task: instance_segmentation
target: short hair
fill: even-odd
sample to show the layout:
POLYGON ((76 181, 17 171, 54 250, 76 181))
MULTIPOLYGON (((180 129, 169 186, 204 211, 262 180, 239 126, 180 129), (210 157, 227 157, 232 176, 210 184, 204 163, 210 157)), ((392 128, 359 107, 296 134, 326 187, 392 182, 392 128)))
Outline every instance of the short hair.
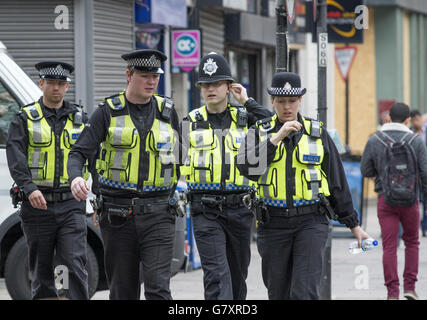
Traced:
POLYGON ((417 116, 422 116, 419 110, 412 110, 410 113, 410 117, 413 118, 417 116))
POLYGON ((392 121, 392 122, 403 123, 409 116, 410 118, 410 110, 408 105, 399 102, 392 105, 390 109, 390 117, 392 121))

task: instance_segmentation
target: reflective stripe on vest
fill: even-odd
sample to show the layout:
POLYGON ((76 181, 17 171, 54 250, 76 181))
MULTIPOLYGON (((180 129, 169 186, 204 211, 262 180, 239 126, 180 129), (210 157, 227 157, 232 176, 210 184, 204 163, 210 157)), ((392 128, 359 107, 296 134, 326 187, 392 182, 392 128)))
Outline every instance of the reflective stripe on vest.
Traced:
MULTIPOLYGON (((310 128, 311 120, 303 119, 303 123, 305 130, 292 153, 292 171, 295 175, 292 181, 292 185, 294 189, 292 201, 292 206, 299 206, 311 204, 318 202, 318 194, 322 193, 326 196, 330 195, 327 178, 321 167, 324 156, 324 150, 322 142, 320 138, 315 138, 310 135, 310 128)), ((287 155, 284 143, 281 141, 277 147, 275 156, 272 162, 264 174, 258 180, 258 194, 264 201, 267 205, 283 207, 287 207, 286 178, 286 159, 287 155)), ((271 133, 270 129, 274 128, 277 120, 276 114, 270 121, 267 131, 261 124, 257 124, 260 134, 260 143, 268 139, 277 133, 271 133)))
MULTIPOLYGON (((115 188, 147 192, 166 190, 170 189, 177 180, 175 166, 175 155, 176 135, 170 123, 164 121, 155 116, 151 127, 143 143, 144 151, 149 155, 147 160, 141 156, 141 137, 132 120, 127 106, 125 100, 124 91, 113 98, 106 99, 107 105, 113 110, 124 110, 117 116, 110 115, 110 123, 106 140, 102 142, 102 146, 100 157, 97 161, 97 168, 100 183, 115 188), (145 167, 149 168, 148 175, 143 181, 139 181, 140 174, 139 170, 145 167), (148 162, 140 164, 141 161, 148 161, 148 162)), ((160 115, 163 98, 155 95, 156 105, 160 115)))
MULTIPOLYGON (((44 116, 40 104, 37 102, 32 105, 22 109, 28 115, 27 124, 29 141, 28 150, 28 164, 31 174, 33 182, 39 186, 56 187, 69 186, 67 168, 68 156, 71 149, 77 140, 84 127, 84 124, 78 125, 73 124, 74 116, 70 117, 68 115, 64 128, 58 141, 56 141, 54 132, 44 116), (58 173, 55 172, 56 157, 62 157, 62 171, 58 173), (59 174, 59 186, 54 186, 55 177, 59 174), (56 154, 56 145, 59 141, 61 154, 56 154)), ((89 176, 86 163, 83 169, 83 174, 86 180, 89 176)))
POLYGON ((187 175, 187 182, 190 190, 221 190, 221 182, 223 182, 224 189, 229 191, 236 190, 247 190, 253 183, 241 174, 235 164, 235 159, 241 144, 244 140, 248 130, 247 125, 244 127, 237 127, 237 116, 238 108, 230 105, 228 106, 232 119, 230 128, 223 131, 219 129, 219 138, 208 122, 208 117, 206 105, 190 112, 189 116, 190 120, 190 132, 188 156, 186 165, 182 167, 181 173, 187 175), (229 170, 227 177, 222 177, 222 170, 223 164, 220 138, 224 140, 225 152, 225 164, 229 170), (204 121, 209 128, 197 128, 197 123, 204 121), (195 122, 196 128, 192 128, 195 122))

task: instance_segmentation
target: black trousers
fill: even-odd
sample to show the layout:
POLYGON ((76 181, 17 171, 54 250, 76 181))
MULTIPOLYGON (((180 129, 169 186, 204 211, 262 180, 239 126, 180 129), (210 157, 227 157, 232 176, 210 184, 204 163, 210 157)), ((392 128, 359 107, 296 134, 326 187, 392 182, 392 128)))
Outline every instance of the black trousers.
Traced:
POLYGON ((246 281, 251 254, 250 246, 251 232, 253 217, 252 213, 245 207, 224 208, 221 214, 218 209, 207 209, 203 214, 203 209, 199 202, 193 202, 191 206, 194 228, 194 234, 198 250, 200 255, 202 267, 204 274, 204 294, 206 300, 245 300, 247 292, 246 281))
POLYGON ((257 239, 258 249, 262 259, 262 275, 264 283, 268 290, 268 295, 270 300, 285 300, 289 299, 298 300, 318 300, 320 295, 319 290, 320 286, 323 261, 323 255, 328 234, 328 226, 329 222, 327 217, 314 214, 308 214, 302 216, 289 218, 281 217, 271 217, 269 222, 264 226, 259 226, 257 239))
POLYGON ((140 262, 142 262, 144 280, 145 298, 149 300, 172 300, 170 289, 171 267, 175 230, 175 217, 167 211, 167 205, 158 205, 158 211, 154 213, 139 215, 128 219, 115 216, 110 216, 110 222, 106 213, 102 213, 100 221, 101 232, 104 244, 104 251, 105 269, 110 292, 110 300, 140 300, 140 262))
POLYGON ((61 271, 64 278, 63 287, 66 297, 70 299, 81 300, 89 299, 88 290, 88 274, 86 269, 87 257, 87 223, 85 213, 85 202, 78 202, 74 199, 58 202, 48 202, 47 210, 34 209, 28 201, 23 202, 20 212, 23 230, 29 251, 29 269, 31 278, 32 298, 37 299, 59 297, 55 284, 53 263, 54 253, 56 253, 57 262, 64 267, 61 271), (68 276, 68 290, 66 286, 68 276))

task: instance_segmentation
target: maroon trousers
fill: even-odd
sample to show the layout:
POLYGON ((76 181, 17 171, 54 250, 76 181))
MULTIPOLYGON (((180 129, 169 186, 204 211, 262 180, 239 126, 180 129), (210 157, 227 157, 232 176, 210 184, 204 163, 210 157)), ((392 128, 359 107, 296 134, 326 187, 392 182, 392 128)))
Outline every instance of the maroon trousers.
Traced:
POLYGON ((399 297, 399 280, 398 273, 397 250, 399 227, 399 221, 403 229, 402 239, 405 245, 405 264, 403 276, 404 282, 404 291, 415 290, 415 283, 417 279, 419 260, 419 237, 420 217, 418 201, 411 207, 394 207, 385 203, 383 195, 379 195, 377 207, 378 211, 378 216, 382 234, 383 254, 383 266, 385 282, 388 292, 388 297, 399 297))

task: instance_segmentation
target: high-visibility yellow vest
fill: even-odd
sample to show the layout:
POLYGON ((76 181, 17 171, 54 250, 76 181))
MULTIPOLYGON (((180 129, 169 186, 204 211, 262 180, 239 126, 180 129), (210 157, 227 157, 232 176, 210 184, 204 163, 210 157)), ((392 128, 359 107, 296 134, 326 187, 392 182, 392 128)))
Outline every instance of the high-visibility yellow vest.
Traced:
MULTIPOLYGON (((27 114, 27 123, 29 143, 28 146, 28 164, 31 174, 33 182, 38 186, 55 187, 65 187, 69 186, 67 168, 68 156, 71 149, 77 140, 84 127, 82 119, 82 110, 77 106, 77 113, 72 113, 68 115, 65 126, 60 136, 55 136, 54 130, 51 127, 43 114, 40 104, 36 101, 34 104, 27 106, 21 110, 27 114), (55 184, 55 177, 57 181, 55 184)), ((83 174, 86 180, 89 176, 86 163, 83 170, 83 174)))
POLYGON ((190 120, 189 145, 188 155, 186 164, 181 169, 181 173, 187 176, 186 179, 189 189, 198 191, 221 190, 231 191, 236 190, 247 190, 252 184, 249 179, 241 175, 235 163, 235 158, 248 130, 247 122, 239 124, 238 120, 239 112, 247 112, 243 107, 238 107, 228 104, 228 108, 232 119, 230 128, 225 130, 218 130, 217 135, 208 120, 208 116, 206 106, 203 106, 190 112, 189 115, 190 120), (220 147, 224 144, 224 148, 220 147))
POLYGON ((157 108, 152 125, 143 141, 129 114, 129 109, 125 101, 125 91, 117 95, 107 98, 106 103, 111 110, 110 115, 110 124, 106 138, 102 143, 100 155, 97 161, 97 170, 99 174, 99 182, 104 185, 115 188, 132 190, 140 192, 148 192, 166 190, 170 189, 177 181, 175 164, 178 157, 175 153, 175 146, 177 142, 177 136, 170 123, 171 122, 161 115, 165 108, 172 108, 172 102, 169 98, 155 97, 157 108), (143 156, 144 152, 147 156, 143 156))
MULTIPOLYGON (((277 147, 274 159, 263 175, 259 178, 257 183, 258 195, 268 205, 281 207, 294 206, 298 206, 312 204, 319 201, 318 194, 322 193, 326 196, 330 195, 326 174, 321 170, 321 164, 324 158, 324 149, 320 134, 322 129, 319 121, 305 119, 303 116, 303 123, 305 130, 294 150, 286 150, 284 142, 281 140, 277 147), (313 121, 318 129, 318 135, 311 134, 312 124, 313 121), (286 202, 289 195, 291 196, 291 202, 286 202), (288 174, 292 175, 289 180, 288 174), (291 187, 293 190, 286 189, 291 187)), ((260 142, 270 138, 276 134, 271 132, 278 120, 276 114, 268 121, 258 121, 257 125, 260 135, 260 142)))

